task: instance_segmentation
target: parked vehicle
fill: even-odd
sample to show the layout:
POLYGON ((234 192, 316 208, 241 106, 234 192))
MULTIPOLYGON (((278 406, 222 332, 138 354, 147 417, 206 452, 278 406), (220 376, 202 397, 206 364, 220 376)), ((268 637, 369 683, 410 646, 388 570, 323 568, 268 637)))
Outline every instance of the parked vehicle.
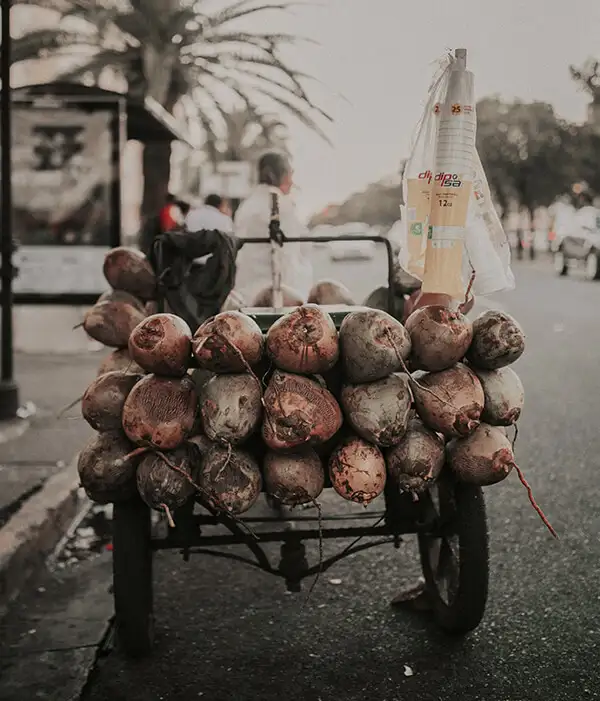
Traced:
POLYGON ((600 210, 592 205, 580 209, 576 213, 572 231, 559 238, 557 237, 553 243, 554 257, 554 267, 557 273, 562 276, 567 275, 570 269, 578 268, 583 269, 586 278, 590 280, 600 280, 600 210))

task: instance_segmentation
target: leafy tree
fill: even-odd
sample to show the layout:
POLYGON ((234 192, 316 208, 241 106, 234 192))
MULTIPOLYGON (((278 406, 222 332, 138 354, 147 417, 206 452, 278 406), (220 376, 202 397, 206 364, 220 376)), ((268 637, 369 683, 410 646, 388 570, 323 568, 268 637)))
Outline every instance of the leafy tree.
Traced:
MULTIPOLYGON (((268 112, 283 111, 324 136, 320 124, 328 117, 312 100, 303 84, 311 77, 289 66, 282 57, 282 48, 299 40, 297 36, 266 31, 252 32, 244 29, 243 20, 251 15, 264 16, 266 22, 270 12, 284 12, 294 4, 291 0, 230 0, 211 4, 206 0, 23 0, 15 0, 15 4, 36 6, 56 12, 57 20, 52 27, 34 31, 13 41, 14 61, 63 56, 73 61, 73 65, 59 76, 63 80, 97 81, 108 67, 127 81, 129 93, 152 97, 170 112, 180 101, 185 106, 191 121, 201 125, 208 153, 216 159, 219 130, 223 128, 231 108, 243 108, 264 130, 269 128, 268 112)), ((149 144, 144 150, 144 191, 142 214, 151 213, 165 194, 170 172, 170 145, 149 144)))
POLYGON ((581 153, 583 142, 580 130, 575 126, 558 118, 551 105, 542 102, 524 103, 518 101, 506 103, 497 98, 486 98, 477 104, 477 147, 491 188, 504 212, 512 199, 532 211, 539 206, 548 206, 560 195, 570 191, 572 185, 581 175, 581 153))

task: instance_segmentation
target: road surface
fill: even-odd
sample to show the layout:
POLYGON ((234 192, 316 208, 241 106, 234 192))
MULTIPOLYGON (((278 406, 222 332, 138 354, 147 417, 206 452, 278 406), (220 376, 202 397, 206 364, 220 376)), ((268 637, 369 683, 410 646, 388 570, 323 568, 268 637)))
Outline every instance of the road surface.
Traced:
MULTIPOLYGON (((532 484, 536 497, 560 535, 558 542, 551 538, 532 509, 516 476, 486 490, 491 540, 491 582, 487 612, 479 629, 464 639, 451 639, 438 632, 426 615, 390 609, 389 600, 420 573, 414 540, 409 537, 397 552, 389 547, 367 551, 337 565, 322 578, 306 607, 303 596, 286 594, 281 581, 242 565, 198 556, 185 564, 175 552, 161 553, 155 561, 157 644, 153 658, 133 664, 114 652, 100 659, 82 698, 87 701, 167 701, 199 699, 214 701, 435 701, 524 701, 528 700, 569 701, 600 698, 599 664, 600 654, 600 509, 600 450, 598 371, 600 340, 600 286, 575 277, 558 279, 548 263, 515 263, 519 289, 490 301, 516 315, 527 333, 527 351, 516 367, 526 387, 526 404, 516 450, 517 459, 532 484)), ((344 282, 356 282, 364 295, 382 279, 369 264, 345 265, 344 282)), ((326 555, 341 546, 329 543, 326 555)), ((277 556, 275 545, 268 552, 277 556)))

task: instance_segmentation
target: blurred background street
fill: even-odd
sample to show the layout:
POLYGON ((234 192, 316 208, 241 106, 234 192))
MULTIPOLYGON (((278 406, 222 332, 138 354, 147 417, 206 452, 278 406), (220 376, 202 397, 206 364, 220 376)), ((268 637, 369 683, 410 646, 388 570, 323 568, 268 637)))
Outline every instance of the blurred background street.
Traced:
MULTIPOLYGON (((502 701, 583 701, 600 698, 600 520, 598 359, 600 343, 600 3, 590 0, 549 10, 547 0, 483 4, 462 0, 444 6, 375 0, 8 0, 2 3, 0 238, 0 701, 502 701), (405 536, 397 550, 388 544, 344 559, 322 574, 310 598, 286 592, 283 580, 233 561, 196 554, 186 563, 176 549, 159 552, 154 567, 156 646, 148 659, 130 660, 118 645, 113 604, 113 505, 92 503, 81 486, 77 457, 94 432, 81 415, 81 398, 109 351, 89 329, 87 313, 113 285, 104 266, 108 251, 125 245, 145 253, 152 287, 131 318, 152 315, 158 265, 152 245, 177 231, 198 244, 218 232, 211 253, 188 253, 176 290, 196 288, 197 322, 219 311, 245 275, 251 284, 271 284, 271 258, 247 259, 232 239, 269 235, 274 191, 284 235, 314 237, 305 260, 297 248, 284 267, 304 301, 313 282, 330 279, 346 286, 357 306, 388 281, 388 263, 382 242, 334 240, 344 235, 387 238, 394 252, 396 301, 406 305, 399 264, 416 231, 433 239, 432 210, 420 221, 408 186, 452 176, 477 214, 461 225, 474 248, 484 239, 490 268, 511 250, 516 289, 476 297, 470 320, 488 309, 510 313, 524 329, 527 350, 514 366, 526 390, 514 455, 560 539, 553 540, 533 510, 514 470, 506 480, 485 490, 490 536, 490 590, 483 622, 464 638, 444 635, 424 605, 390 607, 391 599, 416 583, 422 572, 415 536, 405 536), (489 193, 468 151, 465 172, 438 165, 437 140, 427 158, 411 142, 420 116, 439 123, 455 114, 469 127, 488 182, 489 193), (475 87, 475 99, 434 101, 428 90, 438 64, 458 65, 458 47, 466 47, 475 87)), ((354 515, 363 509, 327 491, 320 500, 326 512, 354 515)), ((329 540, 323 547, 327 558, 349 543, 329 540)), ((472 250, 465 251, 461 285, 469 280, 472 250)), ((251 515, 271 514, 263 494, 251 515)), ((280 543, 264 546, 275 565, 280 555, 280 543)), ((310 565, 319 560, 315 541, 307 547, 310 565)), ((154 526, 166 528, 164 514, 153 511, 154 526)), ((120 316, 116 313, 102 319, 108 328, 120 316)), ((242 546, 227 547, 226 552, 246 555, 242 546)), ((130 329, 114 347, 127 347, 130 329)))

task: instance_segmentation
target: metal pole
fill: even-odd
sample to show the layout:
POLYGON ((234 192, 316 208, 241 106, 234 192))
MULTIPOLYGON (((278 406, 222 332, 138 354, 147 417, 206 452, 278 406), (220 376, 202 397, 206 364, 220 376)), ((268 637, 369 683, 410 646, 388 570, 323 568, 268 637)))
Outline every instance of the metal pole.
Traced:
POLYGON ((1 355, 0 380, 0 419, 10 419, 16 416, 19 403, 18 388, 14 381, 12 306, 12 283, 13 275, 12 256, 13 252, 12 223, 13 208, 12 203, 12 173, 11 150, 12 145, 11 122, 11 90, 10 81, 11 29, 10 20, 11 0, 2 0, 1 15, 0 78, 2 84, 0 96, 0 138, 1 160, 1 215, 0 248, 2 264, 0 269, 1 287, 1 355))

